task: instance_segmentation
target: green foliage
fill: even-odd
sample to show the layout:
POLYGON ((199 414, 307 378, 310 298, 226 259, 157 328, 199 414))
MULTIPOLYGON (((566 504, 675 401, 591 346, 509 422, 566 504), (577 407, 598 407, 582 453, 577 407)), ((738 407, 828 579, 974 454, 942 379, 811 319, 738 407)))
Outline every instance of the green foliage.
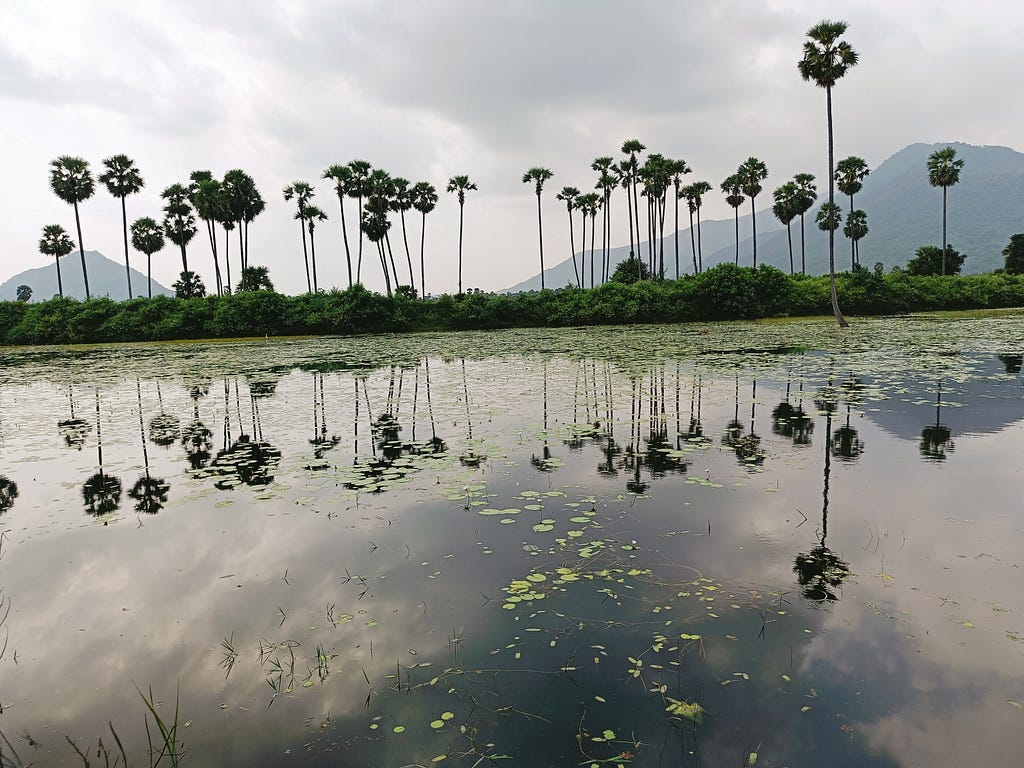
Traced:
POLYGON ((1002 252, 1005 259, 1004 267, 1006 274, 1024 274, 1024 234, 1013 234, 1002 252))
MULTIPOLYGON (((907 264, 906 270, 910 275, 925 276, 942 274, 942 248, 935 246, 921 246, 916 251, 915 256, 907 264)), ((950 246, 946 246, 945 275, 958 275, 962 269, 966 254, 961 254, 950 246)))
POLYGON ((185 299, 205 296, 205 287, 200 277, 195 273, 191 271, 184 271, 179 274, 179 279, 172 284, 178 298, 183 298, 185 299))
POLYGON ((630 257, 618 264, 611 278, 611 281, 626 284, 632 284, 644 280, 649 280, 651 277, 650 270, 647 264, 632 254, 630 257))
POLYGON ((243 268, 241 278, 236 290, 237 293, 260 291, 273 291, 274 287, 269 277, 269 272, 267 267, 261 266, 251 266, 243 268))
POLYGON ((16 300, 19 302, 26 302, 30 301, 33 292, 31 287, 23 284, 16 287, 16 300))

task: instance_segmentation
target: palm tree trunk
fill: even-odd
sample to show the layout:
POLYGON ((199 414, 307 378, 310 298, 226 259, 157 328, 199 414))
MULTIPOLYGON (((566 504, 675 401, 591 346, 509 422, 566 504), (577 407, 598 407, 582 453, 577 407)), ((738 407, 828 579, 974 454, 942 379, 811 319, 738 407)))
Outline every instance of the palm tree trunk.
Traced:
MULTIPOLYGON (((829 197, 830 209, 834 202, 834 153, 833 130, 831 88, 826 86, 827 106, 828 148, 829 178, 829 197)), ((834 260, 834 229, 829 229, 829 259, 830 291, 833 310, 836 321, 841 328, 849 326, 847 322, 843 316, 839 307, 836 286, 834 260)))
POLYGON ((664 196, 658 201, 659 235, 659 259, 660 279, 664 280, 665 276, 664 253, 664 238, 665 212, 667 201, 664 196))
POLYGON ((752 228, 753 250, 753 268, 757 269, 757 251, 756 228, 756 223, 755 200, 753 195, 750 197, 752 213, 752 228))
POLYGON ((244 256, 244 263, 243 268, 248 267, 248 226, 249 222, 245 220, 244 225, 244 246, 243 250, 244 256))
POLYGON ((800 213, 801 223, 801 261, 802 265, 801 274, 806 275, 805 244, 804 213, 800 213))
POLYGON ((425 234, 425 222, 426 212, 422 213, 421 232, 421 298, 426 297, 425 286, 424 254, 425 234))
POLYGON ((128 298, 130 301, 133 297, 131 283, 129 260, 129 250, 128 231, 126 213, 125 196, 121 196, 124 240, 124 245, 126 272, 128 292, 128 298))
POLYGON ((60 256, 55 254, 56 267, 58 282, 59 296, 63 299, 62 281, 61 277, 60 264, 60 256))
POLYGON ((410 277, 409 287, 414 289, 415 285, 415 281, 409 246, 407 238, 407 233, 404 215, 404 210, 400 211, 400 215, 404 245, 406 251, 410 277))
POLYGON ((943 192, 943 208, 942 231, 942 243, 941 274, 946 275, 946 260, 947 238, 947 188, 944 184, 942 188, 943 192))
MULTIPOLYGON (((581 212, 582 225, 581 230, 581 251, 580 256, 581 288, 586 282, 586 211, 584 208, 581 212)), ((591 289, 593 286, 593 274, 591 277, 591 289)))
POLYGON ((376 244, 378 249, 379 256, 385 281, 387 294, 390 298, 392 295, 392 291, 391 287, 390 274, 388 270, 386 256, 384 248, 383 240, 378 240, 376 244))
POLYGON ((633 223, 632 210, 632 201, 629 183, 627 182, 625 189, 627 193, 627 218, 629 230, 630 242, 630 256, 635 256, 634 243, 633 223))
POLYGON ((793 275, 794 273, 794 263, 793 248, 791 226, 791 220, 787 222, 787 234, 789 250, 790 264, 790 274, 793 275))
POLYGON ((603 220, 602 235, 602 250, 603 282, 610 280, 611 273, 610 256, 610 235, 611 219, 610 204, 611 198, 610 189, 605 188, 604 193, 603 220))
POLYGON ((460 202, 459 244, 458 271, 458 295, 462 297, 462 271, 463 249, 463 232, 464 210, 464 203, 460 202))
POLYGON ((397 290, 400 282, 395 261, 393 255, 393 250, 390 241, 389 235, 386 231, 384 237, 384 242, 386 246, 386 251, 389 259, 394 280, 395 289, 397 290))
POLYGON ((307 293, 312 292, 307 246, 306 237, 305 221, 304 218, 300 218, 300 229, 302 236, 305 269, 307 284, 307 293))
POLYGON ((86 261, 84 255, 84 247, 82 237, 80 222, 80 217, 77 200, 73 203, 75 213, 77 234, 80 251, 80 257, 83 273, 83 277, 87 301, 91 298, 86 265, 86 261))
POLYGON ((577 281, 577 286, 582 287, 575 253, 573 225, 572 218, 572 209, 567 204, 567 210, 569 219, 570 231, 570 242, 572 259, 574 270, 574 274, 577 281))
MULTIPOLYGON (((856 265, 855 241, 852 237, 851 239, 851 272, 855 271, 856 265)), ((853 196, 851 193, 850 198, 850 214, 852 214, 854 210, 854 203, 853 196)))
POLYGON ((679 251, 678 232, 679 228, 678 211, 679 207, 678 184, 674 184, 675 201, 674 210, 674 227, 675 231, 674 238, 675 260, 675 276, 678 281, 679 277, 679 251))
MULTIPOLYGON (((310 240, 311 256, 312 278, 313 282, 313 292, 318 294, 318 286, 316 269, 315 246, 314 227, 310 225, 309 238, 310 240)), ((310 220, 310 224, 312 224, 312 220, 310 220)))
POLYGON ((696 207, 697 237, 697 249, 699 272, 703 270, 702 255, 701 228, 700 223, 700 207, 699 203, 696 207))
POLYGON ((215 223, 213 219, 205 219, 209 239, 215 268, 215 278, 218 295, 222 293, 222 279, 219 264, 215 228, 215 223))
POLYGON ((362 204, 362 195, 360 194, 357 198, 358 211, 359 215, 359 242, 356 275, 356 283, 360 282, 363 242, 363 232, 362 215, 363 211, 362 204))
POLYGON ((242 272, 246 266, 243 241, 243 221, 239 220, 236 224, 238 235, 239 262, 240 266, 240 277, 242 272))
POLYGON ((591 288, 594 288, 594 257, 595 235, 595 231, 596 211, 591 213, 591 249, 590 253, 591 273, 591 288))
MULTIPOLYGON (((151 268, 151 254, 147 252, 147 282, 148 298, 152 298, 152 291, 151 268)), ((58 272, 59 275, 59 269, 58 272)))
POLYGON ((635 220, 635 229, 637 241, 637 250, 639 250, 639 200, 637 192, 637 178, 635 170, 632 173, 633 205, 633 213, 635 220))
POLYGON ((349 289, 353 284, 351 257, 349 244, 347 238, 347 230, 346 226, 343 201, 344 196, 340 191, 338 194, 340 210, 340 214, 343 236, 343 241, 345 249, 348 275, 349 289))
POLYGON ((180 245, 183 268, 183 272, 188 272, 186 246, 183 241, 180 245))
POLYGON ((541 194, 538 189, 537 196, 538 230, 539 236, 540 267, 541 285, 541 290, 545 289, 544 267, 543 250, 542 221, 541 210, 541 194))
POLYGON ((690 222, 691 247, 694 271, 694 275, 699 273, 694 226, 694 210, 689 210, 690 222))
POLYGON ((734 206, 735 228, 735 265, 739 266, 738 265, 739 249, 739 245, 738 210, 738 206, 734 206))
POLYGON ((225 255, 226 275, 227 279, 226 292, 230 294, 231 286, 230 259, 229 246, 229 239, 230 233, 226 226, 224 229, 225 237, 225 247, 224 251, 225 255))

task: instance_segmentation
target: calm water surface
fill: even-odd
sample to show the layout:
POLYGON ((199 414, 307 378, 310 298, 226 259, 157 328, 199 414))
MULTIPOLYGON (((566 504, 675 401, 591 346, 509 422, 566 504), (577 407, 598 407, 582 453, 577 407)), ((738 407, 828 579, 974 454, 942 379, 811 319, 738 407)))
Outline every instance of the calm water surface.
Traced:
POLYGON ((1024 317, 1008 314, 980 319, 921 318, 864 320, 840 335, 829 322, 739 324, 0 351, 0 765, 83 765, 69 739, 96 765, 98 740, 111 749, 115 729, 132 765, 148 765, 144 693, 167 724, 176 718, 188 765, 839 766, 1017 766, 1024 751, 1024 375, 1024 317))

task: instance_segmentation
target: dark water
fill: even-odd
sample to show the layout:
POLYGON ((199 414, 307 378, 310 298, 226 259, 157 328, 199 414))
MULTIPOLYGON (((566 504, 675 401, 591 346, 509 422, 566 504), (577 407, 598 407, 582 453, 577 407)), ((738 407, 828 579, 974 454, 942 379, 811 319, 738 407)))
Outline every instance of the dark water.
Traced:
POLYGON ((134 765, 148 765, 144 693, 168 725, 177 720, 187 765, 868 766, 1019 765, 1024 745, 1024 513, 1024 388, 1021 315, 865 321, 839 336, 828 323, 791 323, 3 351, 0 373, 0 732, 0 765, 82 765, 68 738, 97 765, 97 739, 117 754, 112 725, 134 765))

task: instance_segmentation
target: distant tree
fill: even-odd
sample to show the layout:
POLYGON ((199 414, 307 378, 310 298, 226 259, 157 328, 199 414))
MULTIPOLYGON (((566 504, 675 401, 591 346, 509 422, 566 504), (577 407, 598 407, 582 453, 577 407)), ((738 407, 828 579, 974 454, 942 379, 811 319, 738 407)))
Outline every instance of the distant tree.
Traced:
POLYGON ((132 247, 147 256, 147 269, 148 297, 152 299, 151 278, 151 256, 162 249, 165 244, 165 240, 162 228, 152 217, 143 217, 136 220, 131 226, 132 247))
POLYGON ((129 263, 129 238, 125 199, 129 195, 138 193, 144 187, 144 181, 133 160, 123 154, 117 154, 102 161, 106 171, 99 176, 99 181, 104 184, 111 195, 121 200, 125 260, 128 291, 128 299, 133 298, 129 263))
POLYGON ((944 274, 955 275, 959 274, 967 256, 958 252, 947 244, 945 255, 937 246, 922 246, 917 249, 914 257, 908 263, 906 269, 910 275, 940 275, 944 274))
POLYGON ((462 258, 464 211, 465 196, 467 191, 473 190, 477 190, 477 185, 469 180, 468 175, 458 175, 450 178, 446 188, 447 192, 457 194, 460 210, 459 239, 458 284, 458 295, 462 296, 462 258))
POLYGON ((842 224, 842 212, 838 205, 834 203, 824 203, 820 208, 816 216, 816 222, 820 230, 832 233, 842 224))
POLYGON ((850 211, 843 229, 844 235, 851 240, 854 254, 854 267, 860 266, 859 255, 859 241, 865 237, 869 232, 866 212, 860 209, 850 211))
POLYGON ((348 272, 348 287, 352 288, 353 282, 352 260, 348 241, 344 210, 344 198, 350 195, 353 181, 353 171, 348 165, 334 164, 327 168, 321 178, 334 180, 335 190, 338 197, 340 209, 340 218, 348 272))
POLYGON ((267 267, 261 266, 251 266, 243 268, 241 278, 236 290, 237 293, 246 292, 252 292, 264 290, 269 291, 273 291, 274 287, 269 277, 269 272, 267 267))
POLYGON ((33 292, 30 286, 22 284, 16 287, 16 299, 18 302, 27 303, 31 298, 33 292))
POLYGON ((619 263, 612 276, 610 281, 625 284, 629 284, 651 279, 651 273, 647 264, 636 256, 631 256, 619 263))
POLYGON ((805 215, 813 206, 817 199, 817 193, 814 175, 807 173, 797 173, 793 180, 797 187, 797 194, 793 201, 795 209, 801 220, 801 274, 806 274, 806 255, 804 219, 805 215))
POLYGON ((1005 258, 1005 272, 1009 274, 1024 274, 1024 234, 1013 234, 1001 253, 1005 258))
POLYGON ((700 213, 703 201, 703 197, 713 189, 712 185, 708 181, 701 180, 686 186, 688 205, 692 206, 693 210, 696 215, 696 229, 697 259, 695 271, 699 272, 703 271, 701 229, 701 218, 700 213))
MULTIPOLYGON (((851 156, 837 162, 834 177, 840 192, 849 196, 850 204, 850 214, 854 212, 854 195, 863 188, 863 180, 870 172, 867 163, 861 157, 851 156)), ((851 237, 851 270, 857 265, 855 241, 851 237)))
POLYGON ((750 157, 737 168, 737 175, 742 192, 750 199, 752 218, 753 262, 753 267, 757 268, 757 249, 756 226, 755 197, 763 190, 760 182, 767 178, 769 172, 764 162, 754 157, 750 157))
POLYGON ((795 182, 790 181, 785 183, 773 191, 773 198, 774 202, 772 210, 777 219, 786 226, 790 261, 790 273, 793 274, 795 270, 791 229, 791 223, 797 214, 799 190, 795 182))
POLYGON ((734 209, 735 225, 735 265, 738 265, 739 255, 739 236, 738 213, 739 206, 747 199, 743 195, 741 183, 737 174, 733 174, 725 179, 720 186, 721 190, 726 196, 725 200, 734 209))
POLYGON ((438 197, 436 189, 433 185, 427 182, 419 182, 412 188, 413 206, 421 215, 421 251, 420 255, 421 269, 421 296, 426 296, 425 287, 425 267, 424 256, 425 234, 425 223, 426 215, 434 210, 438 201, 438 197))
MULTIPOLYGON (((945 253, 948 245, 947 236, 947 189, 959 182, 960 172, 964 165, 964 159, 956 159, 956 149, 948 146, 932 153, 929 157, 927 163, 930 185, 942 187, 942 253, 945 253)), ((946 268, 945 261, 943 261, 941 274, 946 274, 946 268)))
POLYGON ((62 156, 50 163, 50 187, 60 199, 74 208, 85 291, 87 299, 91 299, 80 222, 79 204, 93 195, 95 191, 95 184, 87 161, 78 157, 62 156))
POLYGON ((553 172, 547 168, 539 167, 533 167, 523 174, 522 181, 525 184, 533 183, 537 201, 538 226, 539 240, 541 289, 545 289, 542 227, 541 198, 544 183, 553 177, 553 172))
POLYGON ((310 247, 313 287, 313 292, 319 292, 318 285, 316 265, 315 244, 314 235, 316 224, 327 220, 327 214, 315 205, 307 205, 304 212, 305 218, 310 240, 310 247))
POLYGON ((179 279, 172 284, 176 297, 185 299, 192 298, 201 298, 205 296, 206 290, 201 278, 195 273, 187 270, 180 272, 179 279))
POLYGON ((173 184, 165 189, 161 195, 166 202, 163 209, 164 214, 163 227, 164 233, 169 240, 180 248, 182 261, 183 272, 189 272, 187 261, 187 246, 197 232, 195 221, 190 202, 188 189, 183 184, 173 184))
POLYGON ((285 201, 296 200, 297 210, 294 218, 300 222, 305 269, 307 284, 307 292, 313 291, 309 265, 308 249, 306 239, 306 225, 305 208, 315 193, 312 187, 308 182, 296 181, 282 189, 285 201))
POLYGON ((43 255, 55 257, 59 294, 62 299, 63 295, 60 267, 60 259, 72 252, 74 248, 74 243, 62 226, 55 224, 44 226, 42 231, 43 235, 39 243, 39 250, 43 255))
POLYGON ((574 242, 574 234, 572 213, 576 206, 576 200, 580 195, 580 191, 577 187, 567 186, 556 194, 556 199, 560 201, 565 202, 569 219, 570 231, 570 241, 571 253, 577 287, 582 287, 582 284, 576 258, 574 242))
MULTIPOLYGON (((831 90, 849 68, 856 65, 859 57, 849 43, 840 39, 847 29, 846 22, 825 20, 808 30, 803 47, 803 55, 797 66, 803 80, 812 82, 826 90, 829 180, 829 206, 834 206, 834 150, 831 90)), ((834 316, 840 328, 848 325, 839 308, 835 280, 834 251, 834 228, 829 228, 829 260, 830 290, 834 316)))

